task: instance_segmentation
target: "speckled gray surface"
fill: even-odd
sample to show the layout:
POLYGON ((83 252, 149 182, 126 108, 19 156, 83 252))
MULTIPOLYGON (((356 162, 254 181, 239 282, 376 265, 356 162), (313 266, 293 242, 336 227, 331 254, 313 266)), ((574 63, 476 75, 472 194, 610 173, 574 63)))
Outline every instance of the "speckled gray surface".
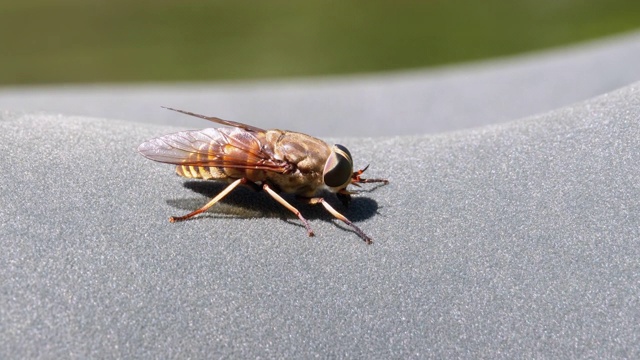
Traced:
POLYGON ((118 85, 31 87, 0 88, 0 109, 18 111, 41 111, 171 125, 190 128, 203 126, 198 119, 178 118, 159 107, 164 105, 246 122, 262 127, 286 128, 322 136, 352 136, 363 137, 424 134, 455 130, 505 122, 543 112, 606 93, 640 80, 640 31, 571 46, 497 60, 406 72, 326 78, 230 83, 118 85))
POLYGON ((309 239, 298 221, 264 194, 241 188, 200 219, 173 224, 166 220, 203 204, 222 187, 211 183, 185 181, 174 175, 172 167, 148 161, 134 150, 142 141, 178 129, 163 125, 40 113, 0 112, 1 189, 0 194, 0 339, 0 358, 139 357, 170 358, 253 357, 308 358, 313 356, 358 358, 421 357, 522 358, 639 357, 640 344, 640 82, 606 94, 530 118, 444 134, 338 139, 350 148, 358 167, 370 163, 370 176, 388 177, 392 183, 359 195, 345 213, 376 241, 370 247, 320 208, 299 205, 317 234, 309 239))

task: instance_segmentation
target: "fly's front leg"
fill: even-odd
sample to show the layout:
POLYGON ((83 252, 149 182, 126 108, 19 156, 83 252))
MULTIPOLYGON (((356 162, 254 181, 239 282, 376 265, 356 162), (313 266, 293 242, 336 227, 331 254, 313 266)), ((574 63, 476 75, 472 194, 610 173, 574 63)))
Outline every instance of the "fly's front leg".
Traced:
POLYGON ((227 195, 236 187, 241 183, 245 183, 248 181, 244 178, 242 178, 234 181, 208 203, 202 207, 186 215, 177 217, 172 216, 168 219, 171 223, 186 220, 207 210, 212 206, 223 198, 227 195))
POLYGON ((316 198, 312 198, 306 199, 309 204, 317 204, 319 203, 323 205, 326 210, 330 213, 336 218, 342 221, 353 229, 368 245, 373 243, 372 239, 363 232, 360 228, 353 224, 350 220, 340 213, 338 212, 322 198, 318 197, 316 198))
POLYGON ((263 184, 263 189, 271 196, 282 205, 284 206, 292 212, 301 220, 305 227, 310 237, 315 236, 308 222, 301 214, 299 210, 294 207, 273 190, 267 183, 263 184))
POLYGON ((356 185, 362 183, 382 183, 385 185, 389 183, 390 182, 386 179, 367 179, 361 178, 361 175, 368 169, 369 165, 366 166, 366 167, 357 171, 353 173, 352 178, 352 184, 356 185))
POLYGON ((368 179, 360 178, 355 182, 358 183, 382 183, 385 185, 389 184, 389 180, 385 179, 368 179))

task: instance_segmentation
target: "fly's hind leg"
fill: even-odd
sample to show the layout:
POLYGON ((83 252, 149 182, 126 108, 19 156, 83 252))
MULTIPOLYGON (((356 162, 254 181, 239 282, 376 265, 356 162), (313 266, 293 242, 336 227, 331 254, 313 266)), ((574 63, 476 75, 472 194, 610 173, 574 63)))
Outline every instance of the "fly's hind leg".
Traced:
POLYGON ((244 178, 241 178, 234 181, 221 192, 210 201, 206 204, 200 208, 186 215, 177 217, 173 216, 168 219, 171 223, 186 220, 207 210, 212 206, 223 198, 227 195, 236 187, 241 183, 245 183, 248 181, 244 178))
POLYGON ((319 203, 323 205, 326 210, 330 213, 336 218, 342 221, 353 229, 368 245, 373 243, 372 239, 368 236, 358 227, 354 224, 347 218, 343 215, 337 211, 331 206, 321 197, 317 197, 315 198, 309 198, 305 200, 310 204, 317 204, 319 203))
POLYGON ((308 236, 312 237, 314 234, 308 222, 302 215, 299 210, 294 207, 273 190, 267 183, 263 184, 263 189, 271 196, 282 205, 295 214, 302 222, 307 230, 308 236))

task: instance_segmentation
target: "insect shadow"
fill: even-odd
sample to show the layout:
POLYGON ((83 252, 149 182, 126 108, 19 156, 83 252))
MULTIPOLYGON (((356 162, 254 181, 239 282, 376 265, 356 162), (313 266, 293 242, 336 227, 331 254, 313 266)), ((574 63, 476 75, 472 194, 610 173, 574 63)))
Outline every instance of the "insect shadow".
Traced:
MULTIPOLYGON (((267 217, 281 218, 286 221, 292 220, 297 223, 296 217, 266 193, 248 186, 239 186, 199 217, 233 217, 244 218, 267 217)), ((167 204, 178 209, 188 212, 201 207, 227 187, 227 183, 210 181, 191 181, 184 182, 184 187, 204 196, 199 198, 173 199, 166 200, 167 204)), ((375 200, 365 197, 360 194, 353 196, 350 204, 346 209, 334 194, 327 191, 319 194, 337 210, 355 223, 372 217, 377 214, 378 204, 375 200)), ((280 193, 284 198, 295 207, 308 219, 320 219, 326 221, 334 221, 334 217, 326 211, 322 205, 310 205, 292 195, 280 193)))

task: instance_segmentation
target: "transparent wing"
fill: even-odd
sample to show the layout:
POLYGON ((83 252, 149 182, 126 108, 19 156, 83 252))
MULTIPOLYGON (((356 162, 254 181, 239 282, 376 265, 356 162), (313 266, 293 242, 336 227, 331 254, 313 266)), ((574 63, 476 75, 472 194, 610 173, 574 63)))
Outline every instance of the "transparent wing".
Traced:
POLYGON ((266 143, 265 132, 248 131, 240 128, 210 128, 196 131, 184 131, 159 137, 148 141, 140 145, 138 150, 141 154, 149 159, 160 162, 177 165, 212 167, 220 167, 265 170, 284 173, 291 168, 291 164, 283 160, 279 160, 274 157, 272 147, 266 143))

